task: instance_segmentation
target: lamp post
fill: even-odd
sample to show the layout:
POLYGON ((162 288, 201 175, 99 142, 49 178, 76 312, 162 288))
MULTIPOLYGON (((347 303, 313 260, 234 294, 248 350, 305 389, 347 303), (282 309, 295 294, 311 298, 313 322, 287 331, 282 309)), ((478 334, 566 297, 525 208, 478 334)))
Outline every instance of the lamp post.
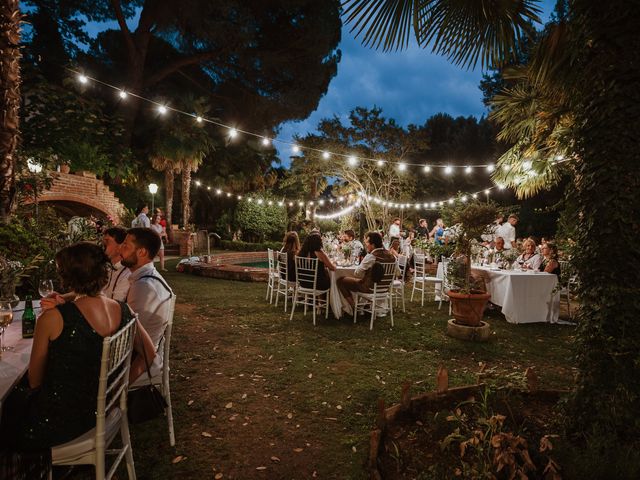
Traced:
POLYGON ((152 216, 155 212, 155 194, 157 193, 158 189, 158 185, 154 183, 150 183, 148 187, 149 191, 152 195, 152 207, 151 212, 152 210, 152 216))
POLYGON ((36 162, 30 157, 27 161, 27 165, 29 172, 33 174, 34 180, 33 192, 34 196, 35 211, 36 221, 40 220, 39 219, 38 198, 38 179, 37 175, 42 172, 42 165, 36 162))

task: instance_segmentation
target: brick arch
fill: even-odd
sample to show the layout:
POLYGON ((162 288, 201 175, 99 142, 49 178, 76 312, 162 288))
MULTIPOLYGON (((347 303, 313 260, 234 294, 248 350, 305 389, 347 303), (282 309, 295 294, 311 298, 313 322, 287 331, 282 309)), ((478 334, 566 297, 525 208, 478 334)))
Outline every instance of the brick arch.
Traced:
POLYGON ((106 215, 111 216, 116 224, 121 223, 121 219, 124 212, 124 206, 110 189, 106 186, 102 180, 96 178, 95 174, 88 173, 84 172, 76 174, 62 173, 58 172, 52 174, 53 181, 49 189, 45 190, 38 195, 38 202, 56 202, 68 204, 79 204, 101 212, 106 215))

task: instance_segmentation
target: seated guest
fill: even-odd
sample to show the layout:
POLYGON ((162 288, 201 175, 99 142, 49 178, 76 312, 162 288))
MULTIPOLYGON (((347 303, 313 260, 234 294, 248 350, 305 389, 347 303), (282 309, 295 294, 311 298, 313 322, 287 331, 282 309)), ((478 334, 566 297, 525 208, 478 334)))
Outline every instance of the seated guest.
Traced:
POLYGON ((390 240, 389 248, 389 252, 396 258, 401 254, 400 239, 401 238, 396 237, 392 237, 390 240))
MULTIPOLYGON (((0 478, 39 478, 34 469, 45 470, 51 467, 50 448, 78 437, 96 426, 96 406, 103 342, 104 337, 111 336, 132 321, 133 315, 126 303, 107 298, 102 292, 108 281, 111 270, 109 259, 100 247, 87 241, 62 248, 55 256, 58 273, 64 286, 76 292, 75 299, 45 311, 38 319, 34 335, 28 373, 3 406, 1 442, 13 452, 11 466, 6 464, 7 455, 3 455, 0 470, 0 478), (18 473, 25 468, 29 470, 24 476, 18 473), (11 470, 10 475, 4 475, 6 466, 11 470), (20 456, 14 452, 26 452, 20 456)), ((138 325, 133 348, 141 357, 143 350, 149 359, 155 356, 153 343, 142 326, 138 325)))
POLYGON ((342 277, 338 279, 337 285, 341 293, 352 307, 354 305, 354 301, 352 297, 352 292, 356 291, 366 293, 371 293, 375 282, 373 276, 373 266, 377 263, 391 263, 396 261, 395 256, 389 251, 384 249, 382 235, 378 232, 369 232, 365 237, 365 247, 368 253, 354 272, 354 277, 342 277))
POLYGON ((344 231, 344 244, 342 245, 347 245, 356 256, 359 256, 364 249, 364 247, 361 241, 355 238, 355 233, 353 229, 349 229, 344 231))
MULTIPOLYGON (((162 350, 158 351, 158 347, 163 336, 169 319, 170 300, 174 294, 164 279, 154 267, 153 260, 158 253, 161 241, 159 235, 149 228, 133 228, 128 230, 127 235, 120 249, 123 264, 131 270, 130 285, 127 301, 133 311, 137 313, 140 321, 150 336, 157 354, 150 368, 152 376, 158 374, 162 367, 162 350)), ((139 378, 146 370, 143 357, 136 356, 131 365, 132 378, 139 378)))
MULTIPOLYGON (((287 253, 287 269, 288 281, 295 281, 296 277, 295 266, 295 256, 300 252, 300 244, 298 235, 296 231, 287 232, 283 240, 283 245, 279 253, 287 253)), ((280 274, 283 278, 284 271, 280 274)))
MULTIPOLYGON (((126 301, 126 297, 129 289, 129 284, 128 279, 131 273, 129 269, 121 264, 120 247, 126 236, 127 231, 123 227, 115 226, 104 230, 102 240, 103 248, 111 263, 112 267, 109 274, 109 280, 102 293, 109 298, 119 301, 126 301)), ((58 305, 74 299, 76 295, 75 291, 61 295, 56 292, 54 292, 47 297, 41 300, 41 308, 44 311, 54 308, 58 305)))
MULTIPOLYGON (((309 258, 316 258, 319 260, 316 284, 316 290, 326 290, 330 288, 330 281, 327 269, 334 271, 336 268, 322 248, 322 237, 318 234, 310 234, 304 241, 299 253, 297 256, 309 258)), ((303 287, 311 288, 314 286, 302 280, 300 282, 303 287)))
POLYGON ((540 265, 542 262, 542 256, 536 252, 536 242, 531 238, 527 238, 523 243, 524 252, 519 256, 516 260, 521 267, 527 269, 538 270, 540 265))
POLYGON ((548 273, 552 273, 560 277, 561 272, 560 267, 558 260, 558 250, 556 245, 550 242, 547 242, 542 245, 542 254, 544 257, 539 267, 539 271, 543 271, 548 273))

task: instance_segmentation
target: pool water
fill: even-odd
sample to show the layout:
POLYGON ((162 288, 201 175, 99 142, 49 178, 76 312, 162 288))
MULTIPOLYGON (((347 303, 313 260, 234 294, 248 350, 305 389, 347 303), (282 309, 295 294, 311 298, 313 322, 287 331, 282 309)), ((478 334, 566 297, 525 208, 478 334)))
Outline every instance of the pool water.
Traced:
POLYGON ((267 269, 269 266, 268 261, 258 261, 260 262, 256 262, 240 263, 235 265, 242 266, 256 268, 263 268, 267 269))

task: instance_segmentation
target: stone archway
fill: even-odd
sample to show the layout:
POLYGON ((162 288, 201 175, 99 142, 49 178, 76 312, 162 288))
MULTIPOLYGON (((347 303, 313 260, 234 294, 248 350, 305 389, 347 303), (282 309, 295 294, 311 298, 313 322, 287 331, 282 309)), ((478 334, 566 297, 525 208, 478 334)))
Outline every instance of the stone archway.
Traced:
MULTIPOLYGON (((124 210, 124 206, 110 189, 94 174, 86 172, 81 172, 74 174, 55 172, 51 174, 53 181, 49 189, 45 190, 39 194, 37 199, 38 203, 50 202, 69 216, 86 216, 100 214, 111 217, 115 224, 120 224, 124 210)), ((32 199, 25 203, 33 203, 32 199)))

